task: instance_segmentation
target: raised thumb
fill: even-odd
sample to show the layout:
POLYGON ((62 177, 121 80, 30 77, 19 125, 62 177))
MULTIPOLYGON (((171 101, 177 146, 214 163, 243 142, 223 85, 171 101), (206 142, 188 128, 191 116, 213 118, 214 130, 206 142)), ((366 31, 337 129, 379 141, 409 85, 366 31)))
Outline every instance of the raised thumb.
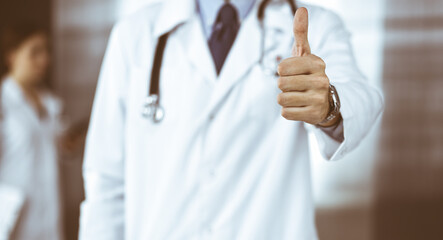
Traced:
POLYGON ((292 53, 293 56, 303 56, 311 54, 310 46, 308 40, 308 12, 306 8, 302 7, 298 8, 295 14, 293 24, 293 29, 295 41, 293 46, 292 53))

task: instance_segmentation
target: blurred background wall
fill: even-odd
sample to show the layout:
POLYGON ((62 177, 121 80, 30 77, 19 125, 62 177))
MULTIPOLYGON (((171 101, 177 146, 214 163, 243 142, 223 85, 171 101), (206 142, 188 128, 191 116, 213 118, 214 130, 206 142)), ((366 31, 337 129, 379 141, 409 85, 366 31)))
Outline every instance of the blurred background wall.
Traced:
POLYGON ((403 240, 424 239, 436 240, 443 239, 443 84, 443 1, 427 0, 422 1, 404 0, 386 0, 386 6, 383 75, 386 103, 386 108, 382 126, 380 146, 377 159, 377 168, 375 174, 376 185, 375 238, 382 240, 399 239, 403 240))
MULTIPOLYGON (((359 147, 338 162, 326 162, 320 155, 315 141, 311 136, 311 152, 313 164, 313 173, 314 191, 317 210, 317 225, 320 239, 335 240, 349 240, 353 239, 364 240, 374 239, 374 207, 375 203, 374 176, 376 154, 379 150, 378 146, 380 123, 379 121, 370 133, 362 142, 359 147)), ((381 0, 366 1, 360 0, 308 0, 304 2, 323 6, 336 12, 342 17, 348 30, 351 34, 351 40, 358 65, 368 81, 382 89, 384 35, 385 1, 381 0)))
MULTIPOLYGON (((110 31, 117 18, 117 1, 111 0, 53 0, 52 11, 53 19, 52 23, 54 50, 54 88, 65 104, 65 122, 69 125, 77 126, 78 131, 83 131, 88 122, 102 59, 105 51, 110 31)), ((77 239, 79 212, 79 205, 84 197, 82 175, 82 162, 83 148, 61 159, 61 175, 64 210, 64 226, 67 239, 77 239)))
MULTIPOLYGON (((317 153, 315 143, 312 147, 314 188, 317 208, 317 221, 320 239, 331 240, 374 240, 443 239, 443 131, 443 94, 443 67, 443 2, 435 0, 416 1, 408 0, 308 0, 308 2, 331 8, 342 16, 351 34, 358 63, 368 80, 385 89, 386 110, 380 126, 380 121, 361 146, 340 162, 325 162, 317 153)), ((64 102, 66 110, 65 121, 76 126, 80 129, 87 125, 96 84, 109 33, 116 20, 155 0, 16 0, 0 2, 0 25, 15 18, 32 17, 47 25, 52 34, 53 52, 53 70, 51 85, 64 102)), ((64 223, 67 239, 77 239, 79 205, 84 196, 81 174, 82 149, 60 159, 64 210, 64 223)))

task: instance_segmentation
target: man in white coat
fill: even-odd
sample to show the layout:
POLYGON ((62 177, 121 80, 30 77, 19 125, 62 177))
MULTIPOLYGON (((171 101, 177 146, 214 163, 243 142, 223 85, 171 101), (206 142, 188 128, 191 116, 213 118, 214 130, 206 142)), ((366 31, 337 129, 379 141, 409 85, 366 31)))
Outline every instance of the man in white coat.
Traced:
POLYGON ((289 5, 279 1, 269 3, 262 22, 256 17, 261 1, 242 0, 226 3, 222 1, 167 0, 148 6, 118 23, 112 32, 98 85, 87 142, 84 170, 86 197, 81 209, 80 239, 213 239, 278 240, 282 239, 309 240, 317 239, 314 221, 314 209, 311 188, 308 131, 314 131, 324 158, 336 161, 357 146, 371 128, 382 110, 383 100, 379 91, 367 83, 357 67, 352 52, 348 33, 337 15, 322 8, 298 3, 299 8, 294 18, 289 5), (166 112, 163 121, 156 123, 142 116, 141 109, 150 84, 150 75, 158 38, 169 31, 169 36, 163 58, 160 81, 161 103, 166 112), (220 57, 220 51, 228 40, 214 42, 216 31, 224 29, 223 39, 234 28, 234 37, 227 55, 220 57), (269 73, 270 67, 279 74, 269 73))

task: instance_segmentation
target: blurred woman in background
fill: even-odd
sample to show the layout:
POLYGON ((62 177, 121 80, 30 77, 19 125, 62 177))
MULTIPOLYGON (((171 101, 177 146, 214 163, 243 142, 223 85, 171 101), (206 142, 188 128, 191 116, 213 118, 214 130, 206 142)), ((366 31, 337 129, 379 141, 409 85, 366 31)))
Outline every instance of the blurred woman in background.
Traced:
POLYGON ((44 80, 47 76, 50 59, 47 34, 39 28, 26 25, 8 29, 1 36, 1 90, 0 106, 2 114, 1 127, 1 134, 0 183, 15 187, 22 192, 25 197, 25 203, 20 213, 19 219, 11 238, 16 239, 61 239, 59 205, 58 176, 56 141, 61 129, 59 119, 61 108, 59 101, 45 88, 44 80))

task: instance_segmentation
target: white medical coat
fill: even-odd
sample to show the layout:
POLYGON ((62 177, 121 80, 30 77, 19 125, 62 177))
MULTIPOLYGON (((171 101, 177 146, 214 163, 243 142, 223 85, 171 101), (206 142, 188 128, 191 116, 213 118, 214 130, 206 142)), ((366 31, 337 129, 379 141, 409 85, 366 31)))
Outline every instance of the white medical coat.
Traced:
POLYGON ((56 146, 56 138, 59 134, 61 129, 60 121, 61 104, 57 99, 48 94, 41 94, 42 102, 48 113, 47 119, 40 119, 37 113, 27 99, 18 84, 10 78, 6 78, 1 86, 1 97, 0 101, 3 118, 0 125, 1 129, 0 164, 0 183, 13 187, 24 194, 25 202, 16 228, 11 239, 24 240, 34 239, 39 240, 61 240, 61 225, 58 182, 58 170, 56 146))
POLYGON ((220 75, 216 76, 215 69, 194 0, 167 0, 149 6, 120 21, 113 30, 99 80, 88 137, 84 168, 86 199, 82 205, 80 239, 131 239, 170 240, 175 239, 308 240, 317 239, 314 221, 314 209, 311 185, 308 131, 314 131, 324 158, 337 160, 356 147, 373 125, 382 108, 383 100, 378 90, 368 84, 358 69, 352 52, 348 33, 338 15, 319 7, 307 6, 310 14, 309 39, 313 53, 323 58, 327 65, 326 74, 337 89, 341 100, 345 140, 339 144, 320 129, 301 122, 285 120, 280 114, 281 109, 276 100, 279 92, 276 82, 277 78, 267 72, 269 68, 276 69, 275 57, 290 57, 293 40, 293 18, 288 4, 271 4, 266 11, 265 25, 266 37, 264 64, 260 64, 262 32, 256 16, 257 4, 242 23, 237 37, 220 75), (159 36, 172 30, 164 55, 160 86, 161 102, 165 110, 165 119, 159 125, 141 116, 142 106, 147 94, 156 43, 159 36))

